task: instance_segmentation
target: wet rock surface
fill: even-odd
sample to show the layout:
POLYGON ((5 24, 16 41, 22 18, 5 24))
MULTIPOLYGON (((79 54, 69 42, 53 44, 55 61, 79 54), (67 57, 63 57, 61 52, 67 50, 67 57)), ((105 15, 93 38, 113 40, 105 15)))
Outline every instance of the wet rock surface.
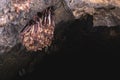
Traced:
MULTIPOLYGON (((18 13, 16 13, 14 7, 11 5, 13 5, 12 0, 0 0, 0 80, 8 80, 12 79, 16 76, 17 76, 21 77, 34 71, 36 65, 41 63, 39 62, 41 62, 43 58, 46 58, 46 55, 69 55, 70 51, 71 52, 74 53, 79 53, 84 52, 81 54, 86 54, 87 52, 85 51, 89 51, 92 52, 96 54, 105 52, 104 51, 105 49, 106 53, 108 52, 112 52, 119 51, 120 43, 119 45, 120 37, 120 7, 120 0, 31 0, 29 12, 23 10, 18 13), (55 19, 56 26, 55 30, 54 39, 50 47, 47 47, 41 51, 34 52, 30 52, 26 50, 24 46, 21 43, 21 39, 20 41, 19 34, 20 32, 27 23, 39 12, 45 9, 49 6, 51 6, 52 5, 56 6, 55 7, 55 19)), ((42 65, 43 71, 44 73, 45 67, 44 69, 42 65)), ((76 54, 70 54, 71 55, 78 55, 76 54)), ((51 65, 46 65, 49 66, 51 65)))

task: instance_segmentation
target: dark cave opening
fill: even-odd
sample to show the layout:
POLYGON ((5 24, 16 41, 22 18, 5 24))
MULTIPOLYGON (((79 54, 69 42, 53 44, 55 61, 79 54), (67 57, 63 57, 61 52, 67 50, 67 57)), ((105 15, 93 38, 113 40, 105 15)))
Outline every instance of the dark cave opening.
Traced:
MULTIPOLYGON (((35 66, 35 70, 31 73, 21 77, 17 77, 17 79, 15 80, 31 80, 35 79, 36 80, 40 80, 41 78, 45 78, 44 76, 54 77, 55 76, 62 77, 66 75, 66 74, 70 74, 70 75, 74 74, 74 71, 76 71, 79 69, 78 65, 81 64, 82 60, 80 60, 80 57, 84 55, 87 56, 91 55, 94 56, 94 55, 101 56, 118 55, 119 55, 120 42, 120 38, 117 33, 118 31, 119 33, 120 28, 119 26, 111 27, 107 28, 109 27, 105 26, 93 27, 93 19, 91 15, 87 15, 85 18, 79 19, 78 19, 74 21, 68 26, 64 26, 60 29, 59 27, 56 29, 55 36, 63 36, 59 38, 61 39, 56 39, 55 42, 59 47, 58 46, 59 50, 57 51, 51 51, 49 55, 48 53, 39 64, 35 66), (110 34, 112 29, 114 31, 115 31, 114 33, 110 34)), ((65 23, 65 25, 69 24, 70 23, 65 23)), ((77 74, 76 72, 75 74, 77 74)))

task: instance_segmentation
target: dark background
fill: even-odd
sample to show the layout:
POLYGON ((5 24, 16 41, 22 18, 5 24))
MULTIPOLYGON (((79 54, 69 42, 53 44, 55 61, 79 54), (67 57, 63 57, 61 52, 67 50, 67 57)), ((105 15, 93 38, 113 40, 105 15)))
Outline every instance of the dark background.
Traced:
MULTIPOLYGON (((113 36, 110 35, 110 31, 114 29, 117 35, 117 30, 119 33, 119 26, 111 27, 109 28, 106 26, 93 27, 92 18, 92 16, 88 15, 87 14, 86 18, 76 20, 72 22, 69 26, 61 28, 62 29, 62 33, 59 29, 56 29, 55 36, 59 36, 59 34, 63 36, 59 38, 61 39, 56 39, 53 44, 57 43, 58 47, 59 46, 57 50, 55 51, 51 51, 50 54, 45 55, 39 64, 35 66, 35 70, 32 73, 28 74, 25 75, 21 77, 19 76, 15 79, 18 80, 39 80, 42 78, 46 79, 47 78, 53 78, 57 77, 56 79, 67 77, 68 74, 69 78, 73 76, 74 75, 78 75, 81 66, 83 67, 86 63, 87 62, 89 62, 89 58, 87 61, 82 58, 82 56, 88 57, 91 58, 88 56, 119 56, 120 50, 120 37, 115 35, 113 36), (85 63, 84 62, 85 61, 86 61, 85 63)), ((68 24, 70 23, 65 23, 65 25, 68 24)))

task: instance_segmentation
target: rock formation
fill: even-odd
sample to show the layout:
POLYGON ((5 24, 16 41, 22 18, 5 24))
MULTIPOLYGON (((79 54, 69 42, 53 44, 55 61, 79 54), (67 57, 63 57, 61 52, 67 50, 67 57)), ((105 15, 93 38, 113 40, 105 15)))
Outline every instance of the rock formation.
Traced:
POLYGON ((54 51, 58 50, 59 46, 61 47, 62 40, 64 42, 63 33, 65 29, 76 20, 88 19, 90 16, 90 20, 86 22, 84 22, 92 27, 92 29, 87 28, 81 32, 86 34, 88 32, 94 32, 98 30, 99 33, 99 28, 106 27, 103 31, 103 36, 108 39, 115 38, 119 36, 120 34, 120 29, 119 31, 120 23, 120 0, 0 0, 0 77, 1 75, 0 80, 11 79, 17 74, 22 75, 22 73, 18 71, 22 70, 22 72, 24 72, 23 68, 29 67, 31 67, 27 69, 28 72, 32 69, 35 64, 41 60, 43 56, 54 51), (21 44, 20 33, 20 32, 33 18, 38 13, 43 11, 50 6, 54 6, 55 10, 54 12, 55 14, 55 25, 56 23, 55 30, 54 39, 50 47, 46 47, 42 50, 35 52, 27 51, 25 47, 21 44))

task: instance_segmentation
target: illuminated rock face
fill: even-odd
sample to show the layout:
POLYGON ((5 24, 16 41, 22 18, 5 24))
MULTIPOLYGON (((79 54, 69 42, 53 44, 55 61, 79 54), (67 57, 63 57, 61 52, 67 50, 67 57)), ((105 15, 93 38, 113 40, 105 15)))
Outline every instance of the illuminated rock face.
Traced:
POLYGON ((12 0, 12 2, 16 12, 18 13, 20 10, 25 11, 27 11, 28 12, 30 8, 30 1, 32 0, 12 0))
POLYGON ((82 17, 86 14, 89 14, 93 16, 93 25, 94 27, 101 26, 106 26, 108 27, 120 25, 120 15, 117 13, 120 13, 120 0, 65 0, 68 6, 71 10, 71 11, 76 19, 78 19, 82 17))
MULTIPOLYGON (((76 40, 83 44, 82 42, 75 38, 75 40, 74 37, 80 37, 80 40, 85 40, 87 46, 86 42, 87 43, 92 40, 91 39, 87 42, 86 39, 90 36, 89 35, 87 36, 88 32, 92 32, 90 38, 92 38, 95 43, 97 43, 96 38, 93 38, 95 34, 96 36, 96 37, 100 36, 100 41, 106 41, 105 39, 101 39, 102 34, 104 38, 110 38, 109 35, 112 36, 116 36, 116 37, 112 37, 114 40, 116 45, 118 45, 117 41, 120 41, 120 40, 116 38, 118 37, 119 39, 120 34, 119 27, 115 26, 119 24, 120 24, 120 0, 110 0, 108 4, 106 0, 104 0, 105 2, 102 0, 65 0, 67 2, 67 5, 64 4, 66 7, 62 7, 62 6, 61 2, 58 6, 57 2, 61 1, 65 1, 64 0, 31 0, 33 2, 30 4, 30 8, 29 12, 26 12, 26 8, 28 11, 29 7, 28 8, 24 6, 22 8, 18 8, 18 12, 16 8, 17 13, 15 12, 12 0, 0 0, 0 75, 1 75, 0 80, 10 80, 11 76, 13 77, 12 74, 16 74, 18 71, 18 69, 22 69, 24 67, 28 67, 29 62, 33 61, 37 61, 36 59, 41 60, 42 56, 47 54, 48 53, 55 52, 56 48, 59 52, 59 48, 58 46, 60 43, 60 47, 65 48, 62 46, 65 42, 62 43, 66 37, 63 36, 70 34, 69 35, 69 39, 74 39, 75 43, 76 40), (42 11, 53 4, 55 1, 57 1, 56 3, 55 18, 56 28, 55 39, 51 47, 45 51, 44 50, 39 53, 43 53, 41 54, 37 54, 41 57, 35 56, 37 55, 34 56, 30 54, 25 54, 31 52, 26 52, 26 50, 23 46, 21 46, 20 38, 18 36, 21 30, 27 24, 29 20, 33 19, 33 17, 37 12, 41 12, 42 11), (85 26, 83 26, 83 29, 88 30, 86 31, 80 31, 78 27, 74 26, 77 24, 74 24, 70 30, 69 32, 69 27, 61 23, 69 22, 67 21, 75 19, 70 17, 72 16, 70 15, 69 14, 69 9, 70 9, 76 19, 77 18, 82 19, 81 16, 87 13, 93 16, 93 21, 88 20, 85 24, 89 24, 87 23, 93 24, 93 29, 88 28, 85 26), (109 28, 103 28, 103 26, 109 26, 109 28), (84 38, 84 34, 87 38, 83 39, 81 38, 84 38), (113 5, 111 6, 105 6, 108 5, 113 5), (73 30, 73 26, 74 27, 75 31, 73 30), (66 34, 63 33, 65 30, 66 34), (101 26, 99 27, 94 27, 96 26, 101 26), (49 1, 47 4, 45 3, 49 1), (77 34, 79 35, 81 36, 77 36, 77 34), (67 8, 68 5, 69 8, 67 8), (83 34, 80 33, 84 32, 83 33, 83 34), (2 76, 3 79, 1 79, 2 76), (48 3, 51 2, 50 4, 48 3), (71 2, 70 4, 68 3, 71 2), (101 30, 102 27, 102 32, 101 30), (107 30, 112 30, 110 31, 107 30), (73 36, 70 35, 72 34, 73 36), (63 40, 60 39, 62 38, 63 40), (7 77, 5 76, 8 75, 7 77), (8 78, 6 79, 3 78, 8 78)), ((49 34, 52 37, 46 37, 44 35, 49 33, 45 32, 44 31, 44 30, 49 29, 53 30, 53 26, 45 27, 38 27, 43 30, 44 39, 43 37, 39 38, 37 37, 42 35, 42 32, 38 31, 40 34, 35 33, 36 38, 35 36, 34 38, 33 35, 32 31, 36 27, 31 27, 39 24, 36 23, 40 21, 38 20, 34 20, 35 22, 34 24, 26 26, 28 27, 21 33, 21 37, 23 45, 28 49, 34 51, 43 48, 40 44, 44 43, 44 48, 46 44, 48 43, 45 44, 45 40, 46 38, 50 38, 49 41, 51 41, 50 39, 53 37, 49 34), (35 43, 35 39, 40 39, 38 40, 39 46, 37 43, 36 45, 32 43, 33 49, 31 49, 30 41, 35 43), (31 31, 27 37, 26 32, 27 34, 26 29, 27 29, 31 30, 31 31), (28 37, 28 38, 31 37, 30 40, 29 40, 25 42, 24 39, 28 37), (39 44, 40 40, 42 40, 42 43, 40 43, 39 44), (29 44, 29 46, 26 45, 29 44)), ((111 50, 113 48, 114 42, 111 49, 108 45, 107 49, 111 50)), ((112 43, 108 44, 112 41, 110 40, 107 44, 111 46, 112 43)), ((93 50, 97 48, 93 48, 89 47, 93 50)), ((76 48, 76 46, 70 45, 72 46, 76 48)), ((83 49, 77 49, 80 51, 83 49)), ((101 50, 102 49, 98 49, 97 51, 101 50)), ((81 26, 82 25, 78 26, 81 27, 81 26)), ((73 43, 73 41, 70 42, 73 43)), ((92 44, 93 46, 92 42, 90 45, 92 44)), ((85 47, 85 45, 82 46, 85 47)), ((86 20, 86 15, 85 18, 86 20)))
POLYGON ((49 7, 40 14, 40 17, 35 17, 34 22, 32 25, 25 26, 27 27, 21 32, 21 37, 23 45, 28 49, 26 50, 33 51, 42 50, 42 48, 44 48, 48 46, 50 46, 51 43, 53 38, 55 24, 54 21, 53 11, 51 7, 49 7))

